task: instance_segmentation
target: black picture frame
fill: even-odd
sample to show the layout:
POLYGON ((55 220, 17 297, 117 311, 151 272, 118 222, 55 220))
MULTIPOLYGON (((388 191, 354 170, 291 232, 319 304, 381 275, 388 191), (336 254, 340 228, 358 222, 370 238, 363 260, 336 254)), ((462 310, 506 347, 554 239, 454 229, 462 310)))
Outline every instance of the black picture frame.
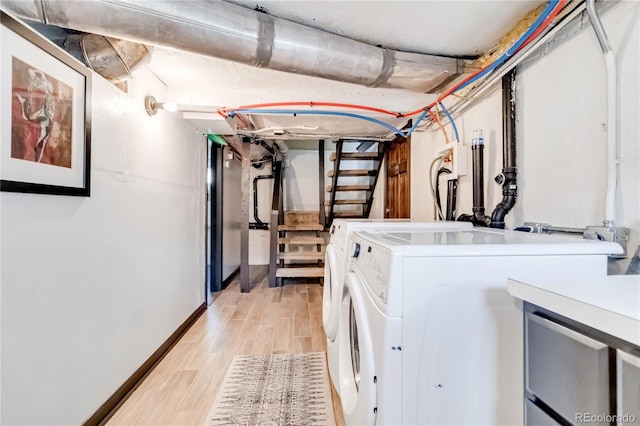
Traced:
POLYGON ((90 197, 91 160, 91 93, 92 71, 59 47, 22 22, 4 12, 0 12, 1 47, 0 52, 1 73, 0 118, 0 191, 90 197))

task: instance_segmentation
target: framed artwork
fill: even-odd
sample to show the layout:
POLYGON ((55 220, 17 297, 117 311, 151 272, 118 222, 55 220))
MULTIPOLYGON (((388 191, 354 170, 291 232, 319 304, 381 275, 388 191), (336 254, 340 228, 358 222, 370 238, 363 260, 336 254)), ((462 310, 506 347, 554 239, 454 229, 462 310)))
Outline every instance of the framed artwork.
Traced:
POLYGON ((0 84, 0 191, 82 196, 90 196, 90 150, 91 124, 90 115, 91 71, 60 48, 21 22, 0 11, 1 15, 0 84))

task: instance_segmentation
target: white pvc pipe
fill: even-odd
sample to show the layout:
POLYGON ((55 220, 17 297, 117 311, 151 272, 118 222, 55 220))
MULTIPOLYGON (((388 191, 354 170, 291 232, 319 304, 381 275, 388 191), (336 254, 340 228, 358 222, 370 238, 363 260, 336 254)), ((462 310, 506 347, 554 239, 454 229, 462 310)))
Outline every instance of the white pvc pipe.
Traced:
POLYGON ((604 55, 607 72, 607 94, 608 98, 607 103, 607 172, 607 186, 604 224, 608 227, 613 227, 616 213, 615 202, 616 189, 617 165, 619 161, 617 157, 617 73, 614 53, 610 45, 604 28, 595 8, 595 0, 587 0, 587 9, 588 15, 604 55))
POLYGON ((277 147, 281 154, 283 159, 283 163, 284 167, 288 167, 289 166, 288 153, 288 146, 285 141, 281 140, 274 140, 274 143, 277 147))
POLYGON ((615 200, 617 179, 617 166, 619 162, 617 154, 617 80, 615 58, 614 52, 610 51, 605 54, 605 59, 607 66, 608 115, 607 124, 607 135, 608 139, 607 153, 608 157, 607 168, 607 188, 606 199, 605 222, 605 226, 614 226, 616 211, 615 200))

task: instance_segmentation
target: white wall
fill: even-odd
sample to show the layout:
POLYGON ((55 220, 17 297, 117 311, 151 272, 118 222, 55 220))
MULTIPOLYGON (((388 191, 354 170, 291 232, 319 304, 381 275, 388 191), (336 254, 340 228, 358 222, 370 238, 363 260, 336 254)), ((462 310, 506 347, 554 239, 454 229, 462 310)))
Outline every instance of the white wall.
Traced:
MULTIPOLYGON (((285 197, 284 202, 284 209, 287 211, 318 211, 319 207, 318 178, 319 156, 317 150, 289 150, 289 158, 290 166, 284 169, 284 193, 285 197)), ((327 166, 331 164, 325 160, 325 177, 328 170, 327 166)), ((316 146, 317 142, 310 142, 316 146)), ((326 145, 333 144, 327 142, 326 145)))
POLYGON ((241 187, 241 175, 242 169, 240 160, 234 159, 229 160, 227 155, 231 152, 229 148, 225 148, 223 151, 224 158, 223 162, 224 166, 223 171, 223 207, 222 217, 223 222, 222 231, 223 236, 222 251, 222 275, 223 279, 228 278, 240 265, 241 223, 241 187))
MULTIPOLYGON (((270 263, 269 253, 270 231, 266 230, 249 230, 249 263, 252 265, 266 265, 270 263)), ((258 180, 257 186, 258 196, 258 215, 261 221, 268 223, 271 221, 271 211, 274 181, 271 179, 258 180)), ((257 169, 251 166, 250 176, 252 185, 254 177, 261 175, 269 175, 271 172, 271 163, 266 163, 262 169, 257 169)), ((255 222, 253 196, 251 193, 250 202, 250 222, 255 222)))
MULTIPOLYGON (((502 170, 502 139, 501 94, 499 83, 485 94, 482 100, 474 104, 464 112, 462 116, 455 119, 459 131, 461 148, 467 151, 467 174, 458 178, 457 208, 457 214, 466 213, 472 214, 472 191, 471 152, 470 145, 474 129, 483 129, 485 142, 484 157, 485 207, 489 215, 493 208, 502 198, 501 187, 493 182, 493 178, 502 170)), ((445 139, 440 130, 413 133, 411 149, 411 218, 421 220, 431 220, 435 219, 429 183, 429 166, 435 155, 436 148, 445 145, 445 139)), ((440 184, 443 211, 446 205, 444 196, 446 189, 446 180, 442 177, 440 184)), ((513 223, 513 213, 506 216, 507 225, 511 227, 513 223)), ((451 130, 448 125, 446 129, 451 136, 451 130)))
MULTIPOLYGON (((285 210, 312 211, 317 211, 319 203, 318 184, 318 171, 319 163, 317 150, 301 150, 289 149, 289 165, 284 172, 286 179, 284 183, 285 197, 285 210)), ((260 265, 269 264, 269 247, 270 235, 269 231, 259 230, 250 230, 249 262, 253 265, 260 265)), ((259 216, 262 221, 266 222, 270 220, 273 184, 273 180, 260 180, 258 184, 258 198, 259 216)), ((326 177, 327 172, 332 166, 328 156, 335 151, 335 144, 325 141, 325 188, 331 184, 331 179, 326 177)), ((258 175, 271 173, 268 166, 260 170, 251 168, 251 179, 258 175)), ((250 206, 251 210, 250 217, 253 222, 253 197, 250 206)))
POLYGON ((204 301, 204 198, 206 147, 197 133, 170 113, 161 111, 154 117, 147 116, 142 105, 147 93, 164 100, 167 88, 148 71, 142 71, 131 81, 129 97, 96 75, 93 82, 92 177, 90 198, 4 193, 0 193, 1 261, 2 424, 79 424, 86 420, 204 301), (133 110, 126 107, 128 99, 135 102, 133 110))
MULTIPOLYGON (((584 29, 542 56, 519 67, 517 81, 517 110, 518 176, 519 192, 517 204, 506 220, 508 228, 526 221, 546 222, 556 226, 583 227, 590 225, 601 225, 604 218, 606 175, 606 77, 604 60, 592 29, 586 20, 584 29)), ((620 2, 602 15, 603 22, 616 55, 619 95, 619 152, 623 164, 619 165, 616 226, 631 228, 629 250, 632 255, 637 246, 640 227, 640 208, 639 101, 639 36, 640 2, 620 2)), ((499 84, 493 92, 477 102, 456 120, 464 135, 463 140, 469 144, 473 128, 483 128, 487 145, 485 152, 486 208, 490 212, 501 197, 501 188, 492 181, 501 168, 501 99, 499 84)), ((416 186, 420 182, 426 182, 426 168, 433 157, 433 148, 444 139, 439 132, 428 132, 415 135, 413 148, 412 175, 412 217, 431 218, 431 197, 416 186)), ((459 213, 471 213, 471 177, 460 179, 458 197, 459 213)), ((619 272, 624 270, 627 262, 623 261, 617 265, 619 272)))

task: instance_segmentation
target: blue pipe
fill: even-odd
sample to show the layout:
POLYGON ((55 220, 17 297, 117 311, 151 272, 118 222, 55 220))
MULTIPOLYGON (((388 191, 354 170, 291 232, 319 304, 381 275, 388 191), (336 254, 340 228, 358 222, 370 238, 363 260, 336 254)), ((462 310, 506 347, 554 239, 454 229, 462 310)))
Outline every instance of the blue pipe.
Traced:
POLYGON ((460 141, 457 127, 452 117, 447 109, 444 105, 443 103, 439 103, 439 104, 443 110, 443 111, 447 117, 453 129, 455 140, 459 142, 460 141))
POLYGON ((405 137, 404 132, 385 122, 374 118, 352 113, 335 111, 310 111, 269 109, 240 109, 232 111, 235 113, 256 114, 301 115, 318 115, 341 116, 365 120, 382 126, 392 131, 400 136, 405 137))
POLYGON ((425 118, 428 113, 429 109, 425 109, 416 120, 412 127, 406 133, 405 137, 406 137, 410 136, 417 127, 421 121, 425 118))
POLYGON ((560 0, 551 0, 541 14, 534 23, 507 51, 489 66, 473 78, 466 82, 456 89, 456 92, 460 90, 486 75, 503 63, 516 52, 519 47, 521 47, 524 42, 542 23, 551 12, 560 0))

